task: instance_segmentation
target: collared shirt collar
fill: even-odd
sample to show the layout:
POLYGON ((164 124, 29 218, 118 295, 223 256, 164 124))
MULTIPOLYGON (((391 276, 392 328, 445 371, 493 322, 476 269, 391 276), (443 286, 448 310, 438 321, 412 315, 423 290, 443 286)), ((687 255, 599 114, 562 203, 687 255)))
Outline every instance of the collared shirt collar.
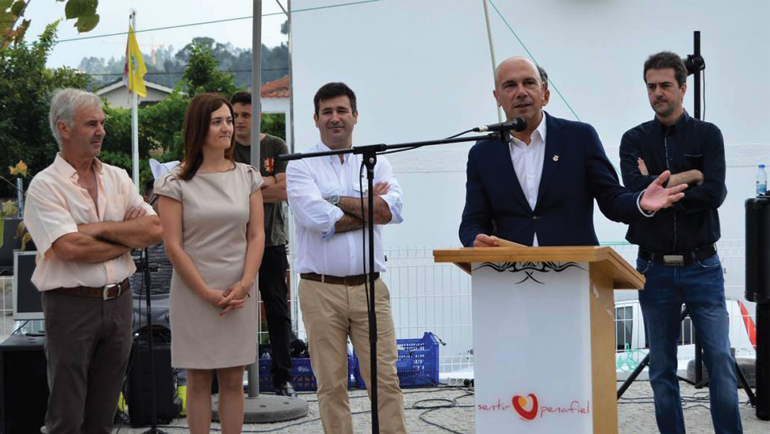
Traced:
POLYGON ((544 144, 546 141, 546 131, 547 133, 546 119, 547 115, 545 111, 542 111, 542 117, 539 125, 538 126, 535 131, 538 132, 544 144))
MULTIPOLYGON (((318 146, 318 152, 325 152, 332 151, 334 150, 330 148, 324 143, 319 141, 318 146)), ((333 162, 339 162, 339 155, 329 155, 328 158, 333 162)), ((348 156, 353 155, 351 154, 342 154, 343 156, 343 160, 344 160, 342 164, 345 164, 348 160, 348 156)))
MULTIPOLYGON (((532 135, 538 134, 542 140, 542 144, 546 142, 546 130, 547 132, 546 119, 547 115, 545 111, 542 111, 542 117, 540 122, 537 128, 533 131, 532 135)), ((511 139, 512 143, 517 144, 526 145, 524 142, 518 139, 511 135, 511 139)), ((533 143, 534 139, 533 137, 530 137, 530 143, 533 143)))
POLYGON ((683 128, 685 123, 687 122, 690 117, 685 109, 682 114, 672 125, 665 125, 661 123, 657 116, 654 116, 653 123, 658 129, 662 133, 669 133, 667 134, 675 133, 683 128))
MULTIPOLYGON (((66 160, 62 157, 61 152, 58 152, 53 163, 53 167, 62 174, 62 175, 72 179, 77 179, 78 177, 76 169, 66 160)), ((93 166, 95 170, 96 176, 101 175, 102 171, 102 163, 95 157, 93 161, 93 166)))

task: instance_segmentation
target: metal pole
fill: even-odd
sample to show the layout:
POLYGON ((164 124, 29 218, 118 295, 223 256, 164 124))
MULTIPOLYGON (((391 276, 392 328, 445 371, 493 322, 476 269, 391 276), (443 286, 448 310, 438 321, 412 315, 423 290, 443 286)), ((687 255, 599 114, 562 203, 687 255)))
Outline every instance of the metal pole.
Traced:
MULTIPOLYGON (((248 366, 248 392, 244 400, 244 423, 270 423, 286 421, 303 417, 308 414, 308 403, 301 399, 264 394, 260 395, 259 379, 259 358, 255 363, 248 366)), ((260 105, 261 93, 261 58, 262 0, 254 0, 253 4, 252 51, 252 110, 250 162, 256 168, 261 168, 260 143, 259 137, 261 126, 261 109, 260 105)), ((218 398, 214 398, 212 405, 212 415, 217 421, 220 416, 218 410, 214 410, 218 405, 218 398)), ((258 324, 262 323, 258 320, 261 309, 257 309, 258 324)))
MULTIPOLYGON (((695 345, 695 366, 694 373, 695 371, 694 386, 698 389, 704 387, 705 383, 703 379, 702 346, 693 328, 693 337, 695 345)), ((701 76, 702 72, 698 67, 693 75, 694 75, 694 117, 699 120, 701 120, 701 76)), ((694 31, 694 58, 698 60, 701 56, 700 51, 700 31, 694 31)))
MULTIPOLYGON (((487 0, 482 0, 486 26, 488 38, 488 43, 489 47, 492 66, 493 76, 493 83, 496 78, 495 76, 496 62, 490 24, 488 12, 487 0)), ((498 121, 502 123, 503 116, 501 107, 497 107, 498 121)))
MULTIPOLYGON (((368 194, 368 215, 366 215, 368 231, 368 252, 369 256, 368 261, 368 273, 369 289, 368 310, 370 353, 370 382, 369 386, 370 394, 372 419, 372 434, 379 434, 378 382, 377 351, 377 344, 378 338, 376 312, 375 268, 374 223, 374 195, 368 194)), ((374 191, 374 169, 377 161, 375 152, 364 153, 362 157, 367 169, 368 192, 374 191)), ((365 262, 367 258, 362 258, 365 262)))
MULTIPOLYGON (((287 0, 287 26, 289 71, 289 111, 286 118, 287 128, 287 143, 290 153, 295 153, 294 126, 294 114, 293 112, 294 102, 292 48, 292 27, 291 0, 287 0)), ((289 249, 290 291, 292 304, 291 305, 291 313, 292 329, 295 334, 299 335, 298 283, 293 270, 295 269, 294 262, 295 255, 293 243, 293 237, 289 237, 288 241, 289 249)), ((290 234, 295 234, 295 224, 292 212, 290 207, 286 206, 288 226, 290 234)))
POLYGON ((16 179, 17 201, 17 206, 19 219, 24 217, 24 189, 23 180, 21 177, 17 177, 16 179))
POLYGON ((292 27, 291 0, 288 0, 287 5, 288 12, 287 16, 288 20, 287 27, 288 44, 289 78, 289 116, 286 120, 289 124, 288 130, 290 134, 288 146, 291 154, 295 152, 294 127, 294 115, 293 111, 294 103, 293 74, 292 45, 292 27))
MULTIPOLYGON (((698 68, 694 73, 694 117, 699 120, 702 120, 701 113, 701 81, 702 71, 698 68)), ((701 57, 700 48, 700 31, 694 31, 694 58, 697 59, 701 57)))
MULTIPOLYGON (((253 19, 252 52, 253 56, 252 63, 252 104, 250 160, 253 167, 260 168, 260 146, 261 112, 261 43, 262 0, 253 0, 253 19)), ((259 396, 259 359, 253 364, 248 366, 248 397, 254 398, 259 396)), ((262 324, 259 318, 260 313, 260 309, 257 310, 258 320, 258 324, 262 324)), ((259 345, 259 338, 256 344, 259 345)))
MULTIPOLYGON (((139 165, 138 142, 138 96, 135 90, 132 94, 132 175, 134 183, 138 192, 140 188, 139 183, 139 165)), ((136 30, 136 10, 131 10, 131 25, 135 32, 136 30)), ((133 67, 130 62, 130 58, 126 58, 127 62, 129 62, 129 69, 133 67)), ((130 56, 129 52, 126 56, 130 56)), ((131 69, 128 73, 131 74, 131 69)))

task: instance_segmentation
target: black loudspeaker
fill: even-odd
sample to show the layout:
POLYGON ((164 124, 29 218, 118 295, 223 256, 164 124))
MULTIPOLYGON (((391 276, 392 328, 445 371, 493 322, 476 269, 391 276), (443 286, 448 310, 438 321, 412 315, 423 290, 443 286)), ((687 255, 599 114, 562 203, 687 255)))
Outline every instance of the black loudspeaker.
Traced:
POLYGON ((49 393, 47 382, 46 361, 44 350, 45 337, 30 337, 22 335, 13 335, 0 345, 0 417, 0 428, 3 434, 16 434, 39 433, 44 423, 49 393))
POLYGON ((745 204, 746 210, 746 270, 745 293, 746 299, 759 304, 770 303, 770 196, 761 196, 746 200, 745 204))
MULTIPOLYGON (((151 409, 152 385, 151 381, 149 345, 145 334, 134 339, 130 360, 126 398, 130 422, 133 427, 151 425, 151 409)), ((171 363, 170 345, 166 340, 155 338, 153 345, 156 413, 157 421, 165 423, 169 422, 179 414, 179 407, 174 401, 174 384, 171 363)))
POLYGON ((746 274, 745 293, 746 299, 756 303, 756 416, 763 420, 770 420, 770 196, 763 195, 758 197, 746 200, 746 274))

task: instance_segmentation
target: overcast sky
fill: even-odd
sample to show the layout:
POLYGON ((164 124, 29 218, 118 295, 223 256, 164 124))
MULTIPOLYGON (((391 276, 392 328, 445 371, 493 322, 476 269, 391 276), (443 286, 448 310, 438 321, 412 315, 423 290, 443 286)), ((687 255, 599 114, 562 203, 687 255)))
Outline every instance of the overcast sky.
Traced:
MULTIPOLYGON (((107 58, 124 56, 126 44, 126 35, 110 36, 106 35, 128 31, 130 9, 135 9, 137 13, 137 31, 174 26, 188 26, 172 29, 141 32, 136 35, 143 54, 150 54, 152 48, 173 46, 175 50, 179 50, 198 36, 210 37, 221 43, 231 42, 235 47, 251 48, 252 20, 248 18, 216 23, 195 25, 191 24, 253 16, 253 2, 246 0, 218 0, 214 2, 195 2, 179 0, 101 0, 98 7, 100 21, 97 27, 88 33, 78 34, 74 26, 74 20, 64 20, 59 24, 57 40, 63 41, 56 45, 48 60, 48 67, 68 66, 77 67, 82 58, 91 56, 107 58), (90 38, 80 40, 66 41, 78 38, 90 38)), ((36 41, 46 25, 64 16, 64 4, 53 0, 32 0, 25 13, 25 18, 33 20, 25 39, 29 42, 36 41)), ((268 46, 276 46, 288 39, 280 33, 280 28, 286 17, 275 0, 263 0, 262 43, 268 46)), ((285 7, 288 0, 280 0, 285 7)))

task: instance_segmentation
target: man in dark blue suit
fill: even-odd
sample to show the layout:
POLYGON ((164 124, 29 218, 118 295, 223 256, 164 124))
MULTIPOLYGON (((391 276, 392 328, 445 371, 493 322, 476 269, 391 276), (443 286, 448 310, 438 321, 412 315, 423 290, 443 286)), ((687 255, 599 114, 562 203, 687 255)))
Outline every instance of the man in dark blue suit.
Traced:
POLYGON ((549 94, 536 66, 526 58, 512 57, 504 61, 496 68, 494 96, 506 114, 507 121, 522 116, 527 122, 527 130, 513 133, 509 144, 496 139, 477 142, 469 153, 467 168, 466 201, 459 232, 463 246, 484 247, 497 246, 500 238, 530 246, 577 245, 598 245, 593 223, 593 203, 595 198, 603 214, 612 220, 626 223, 653 215, 656 210, 669 207, 684 196, 685 185, 662 188, 669 175, 666 171, 642 192, 631 192, 620 185, 618 177, 606 155, 595 129, 588 124, 560 119, 546 114, 542 108, 547 104, 549 94))

